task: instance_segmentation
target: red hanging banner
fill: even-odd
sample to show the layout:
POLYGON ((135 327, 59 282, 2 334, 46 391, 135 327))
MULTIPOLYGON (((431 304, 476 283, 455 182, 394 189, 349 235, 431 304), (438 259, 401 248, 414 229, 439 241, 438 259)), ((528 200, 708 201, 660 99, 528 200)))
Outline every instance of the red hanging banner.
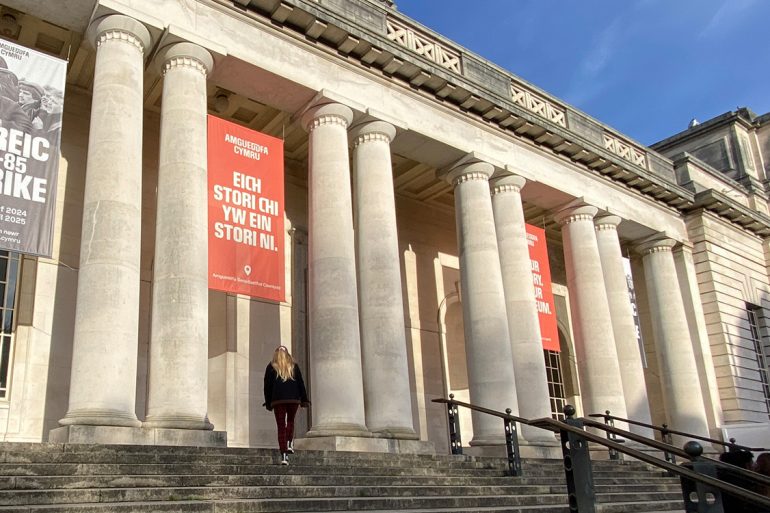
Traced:
POLYGON ((275 301, 285 301, 285 281, 283 141, 212 116, 208 116, 208 193, 209 245, 209 288, 237 294, 243 294, 275 301))
POLYGON ((547 350, 560 352, 555 308, 551 283, 551 278, 545 232, 543 229, 527 224, 526 229, 531 267, 543 347, 547 350))

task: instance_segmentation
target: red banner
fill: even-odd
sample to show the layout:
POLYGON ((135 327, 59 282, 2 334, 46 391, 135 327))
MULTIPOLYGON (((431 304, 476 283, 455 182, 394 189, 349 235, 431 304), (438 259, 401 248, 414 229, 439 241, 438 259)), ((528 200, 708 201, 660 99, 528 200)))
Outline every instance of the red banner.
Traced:
POLYGON ((551 278, 545 232, 543 229, 527 224, 526 229, 531 267, 543 347, 547 350, 560 352, 556 315, 551 284, 551 278))
POLYGON ((209 271, 209 288, 277 301, 285 300, 284 253, 284 204, 283 141, 212 116, 208 116, 208 165, 209 271))

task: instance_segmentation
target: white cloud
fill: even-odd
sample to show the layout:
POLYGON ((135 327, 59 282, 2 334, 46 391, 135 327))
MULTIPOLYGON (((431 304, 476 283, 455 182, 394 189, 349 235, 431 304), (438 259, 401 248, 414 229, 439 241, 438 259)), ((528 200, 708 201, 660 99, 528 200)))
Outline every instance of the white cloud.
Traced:
POLYGON ((756 2, 756 0, 724 0, 699 35, 700 38, 712 36, 731 29, 741 20, 747 10, 749 10, 756 2))

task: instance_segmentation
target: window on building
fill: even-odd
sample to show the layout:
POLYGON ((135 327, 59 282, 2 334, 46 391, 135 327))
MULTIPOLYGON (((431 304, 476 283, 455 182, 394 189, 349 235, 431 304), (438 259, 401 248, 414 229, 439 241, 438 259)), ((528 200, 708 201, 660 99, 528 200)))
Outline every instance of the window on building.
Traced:
POLYGON ((747 303, 746 308, 749 324, 751 338, 754 345, 754 350, 756 357, 759 376, 765 401, 765 406, 766 410, 770 415, 770 383, 768 379, 768 371, 766 357, 763 347, 762 340, 761 329, 764 319, 761 307, 747 303))
POLYGON ((565 416, 563 412, 566 401, 563 377, 561 366, 560 353, 555 351, 544 350, 550 402, 552 418, 559 420, 563 420, 565 416))
POLYGON ((19 269, 19 254, 0 250, 0 322, 2 322, 2 333, 0 333, 0 400, 7 397, 9 381, 10 361, 12 352, 13 336, 15 325, 15 315, 19 269))

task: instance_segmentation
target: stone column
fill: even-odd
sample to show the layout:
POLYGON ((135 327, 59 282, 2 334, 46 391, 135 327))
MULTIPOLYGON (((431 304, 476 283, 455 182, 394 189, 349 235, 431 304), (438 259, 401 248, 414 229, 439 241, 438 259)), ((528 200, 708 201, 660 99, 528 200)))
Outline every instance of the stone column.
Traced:
MULTIPOLYGON (((491 164, 476 160, 453 167, 444 177, 454 186, 455 212, 460 260, 461 290, 470 400, 472 404, 500 411, 510 408, 515 416, 519 413, 501 270, 488 179, 495 170, 491 164)), ((474 435, 471 445, 486 445, 504 443, 504 435, 499 418, 473 412, 473 425, 474 435)))
POLYGON ((347 129, 353 117, 352 109, 340 104, 329 103, 313 107, 302 116, 302 124, 309 133, 309 225, 308 284, 310 355, 310 373, 312 381, 312 427, 307 436, 349 435, 359 436, 366 435, 360 338, 354 238, 347 129))
POLYGON ((395 135, 395 128, 386 122, 375 121, 355 127, 351 133, 353 144, 354 186, 356 201, 356 216, 361 327, 366 423, 369 430, 382 436, 417 439, 413 426, 410 384, 407 359, 404 314, 390 147, 390 143, 395 135))
POLYGON ((599 209, 591 206, 569 207, 557 213, 555 219, 562 227, 565 260, 575 341, 576 356, 584 414, 601 413, 608 409, 616 416, 626 418, 626 409, 609 305, 593 220, 599 209))
MULTIPOLYGON (((652 423, 643 366, 632 309, 617 228, 622 219, 617 216, 605 216, 594 220, 598 246, 604 277, 622 382, 623 390, 628 418, 648 424, 652 423)), ((630 424, 629 429, 633 432, 649 438, 653 437, 652 429, 630 424)))
POLYGON ((661 239, 642 243, 637 248, 642 257, 651 318, 658 362, 663 396, 670 427, 673 429, 703 436, 709 436, 708 424, 706 418, 704 402, 682 296, 680 290, 672 250, 676 242, 670 239, 661 239))
MULTIPOLYGON (((526 181, 522 176, 507 176, 493 182, 492 203, 505 297, 507 315, 520 416, 531 419, 551 416, 548 384, 528 246, 522 202, 520 192, 526 181)), ((522 433, 529 442, 555 442, 554 435, 548 431, 528 426, 521 426, 522 433)))
POLYGON ((66 426, 78 424, 139 427, 135 413, 140 275, 142 152, 144 51, 151 45, 150 34, 140 22, 126 16, 114 15, 95 21, 88 34, 96 48, 96 53, 85 188, 79 271, 68 413, 59 423, 66 426))
POLYGON ((177 43, 162 50, 159 59, 164 80, 162 103, 155 249, 150 350, 148 412, 144 427, 195 429, 213 429, 207 417, 208 369, 208 274, 207 203, 207 112, 206 77, 213 67, 213 59, 207 50, 191 43, 177 43))

